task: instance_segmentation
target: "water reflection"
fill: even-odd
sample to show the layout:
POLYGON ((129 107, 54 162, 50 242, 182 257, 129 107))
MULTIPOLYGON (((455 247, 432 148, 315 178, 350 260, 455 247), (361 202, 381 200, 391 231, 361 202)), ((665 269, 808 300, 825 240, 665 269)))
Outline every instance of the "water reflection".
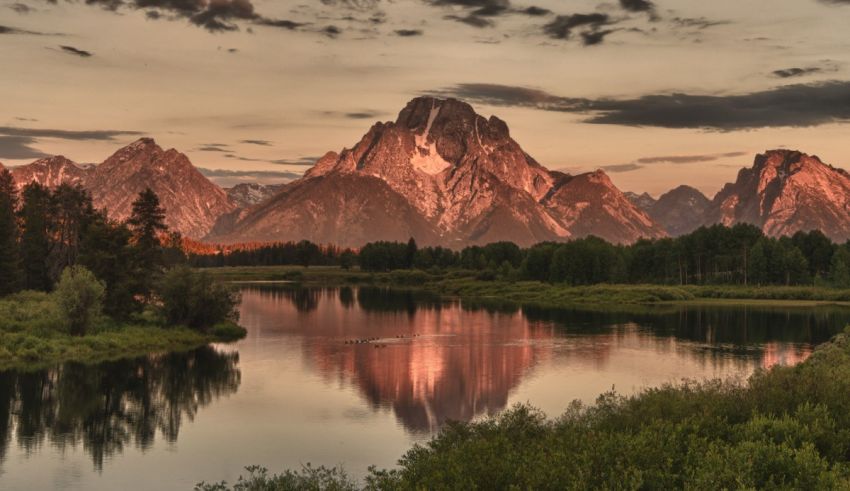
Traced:
MULTIPOLYGON (((264 286, 243 291, 243 318, 252 336, 299 338, 305 364, 328 383, 356 388, 374 411, 390 408, 408 432, 432 433, 448 420, 466 421, 505 409, 511 394, 542 362, 582 367, 585 372, 602 369, 611 362, 612 353, 637 352, 657 356, 674 355, 682 368, 681 377, 697 377, 704 373, 745 373, 757 366, 797 363, 810 355, 812 345, 825 341, 850 320, 849 310, 830 307, 791 309, 739 307, 646 307, 630 312, 521 308, 512 304, 449 301, 425 294, 369 287, 330 289, 304 289, 264 286)), ((565 378, 555 390, 569 390, 571 381, 565 378)), ((636 370, 651 372, 654 367, 640 365, 636 370)))
POLYGON ((143 450, 153 446, 158 432, 167 442, 176 442, 184 420, 192 421, 199 410, 220 397, 235 393, 239 387, 241 375, 238 366, 238 354, 217 352, 213 347, 204 347, 188 352, 156 355, 91 365, 67 363, 52 369, 32 372, 9 371, 0 373, 0 463, 4 460, 12 438, 26 455, 34 454, 48 443, 60 451, 81 445, 97 469, 102 469, 104 460, 132 445, 143 450))

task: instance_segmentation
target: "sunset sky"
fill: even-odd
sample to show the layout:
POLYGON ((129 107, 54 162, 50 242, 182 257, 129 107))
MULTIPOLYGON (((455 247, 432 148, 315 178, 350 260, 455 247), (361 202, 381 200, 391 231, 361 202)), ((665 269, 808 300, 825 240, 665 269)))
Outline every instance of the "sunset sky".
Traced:
POLYGON ((282 181, 298 177, 319 155, 355 144, 376 120, 392 120, 409 99, 426 93, 464 98, 486 117, 493 113, 507 122, 514 137, 530 155, 547 167, 575 173, 605 168, 622 190, 659 194, 681 183, 691 184, 711 196, 743 166, 750 166, 755 153, 780 146, 813 153, 837 167, 850 167, 850 0, 623 0, 617 1, 477 0, 0 0, 0 163, 22 165, 47 154, 63 154, 79 163, 100 162, 121 146, 145 134, 182 151, 221 184, 241 180, 282 181))

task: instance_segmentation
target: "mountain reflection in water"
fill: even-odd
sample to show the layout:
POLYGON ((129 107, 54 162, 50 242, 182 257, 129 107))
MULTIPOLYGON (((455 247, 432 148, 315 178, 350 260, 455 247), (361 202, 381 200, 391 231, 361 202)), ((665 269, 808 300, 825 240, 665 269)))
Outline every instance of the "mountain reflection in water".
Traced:
MULTIPOLYGON (((848 310, 820 309, 783 309, 738 307, 644 307, 624 312, 523 308, 508 304, 449 301, 425 294, 370 287, 321 289, 262 286, 243 289, 243 321, 249 328, 249 337, 270 334, 300 336, 304 362, 327 383, 356 387, 374 411, 389 407, 405 428, 415 433, 432 433, 448 420, 466 421, 505 409, 511 393, 540 362, 549 361, 605 366, 612 350, 624 347, 682 354, 693 366, 709 366, 721 373, 751 370, 755 360, 761 366, 798 363, 808 357, 812 345, 825 340, 836 332, 837 315, 850 322, 848 310), (371 342, 350 344, 352 339, 371 342)), ((562 380, 565 387, 572 381, 562 380)))

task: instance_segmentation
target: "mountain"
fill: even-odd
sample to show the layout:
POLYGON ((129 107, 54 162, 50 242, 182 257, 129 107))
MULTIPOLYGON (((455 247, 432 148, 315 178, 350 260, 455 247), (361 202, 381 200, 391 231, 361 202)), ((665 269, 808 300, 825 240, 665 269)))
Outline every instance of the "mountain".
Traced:
POLYGON ((656 202, 656 199, 647 193, 638 194, 634 192, 623 192, 627 199, 640 209, 646 212, 648 212, 656 202))
POLYGON ((280 191, 283 185, 265 185, 257 183, 241 183, 232 187, 224 189, 229 199, 239 208, 246 208, 250 206, 256 205, 268 199, 275 194, 280 191))
POLYGON ((655 222, 659 223, 670 236, 679 236, 692 232, 705 222, 705 214, 711 202, 707 197, 698 190, 690 186, 682 185, 662 195, 656 200, 646 193, 639 195, 635 193, 626 193, 627 198, 639 208, 648 214, 655 222))
POLYGON ((270 200, 221 220, 208 239, 223 242, 309 239, 315 242, 354 246, 375 240, 405 240, 412 235, 420 243, 453 246, 508 240, 524 245, 549 240, 564 240, 592 233, 615 242, 631 242, 640 237, 663 237, 664 231, 626 198, 601 171, 575 176, 549 171, 534 160, 510 136, 508 126, 494 115, 486 120, 465 103, 456 100, 421 97, 410 101, 394 122, 376 123, 353 148, 325 154, 301 179, 287 185, 270 200))
POLYGON ((63 156, 54 156, 40 159, 30 164, 9 168, 19 189, 34 181, 52 188, 64 183, 75 185, 79 184, 84 185, 90 171, 85 169, 63 156))
POLYGON ((850 173, 823 163, 818 157, 791 150, 773 150, 756 156, 753 167, 741 169, 735 182, 728 184, 717 194, 706 213, 706 223, 720 223, 726 225, 749 223, 761 227, 766 234, 772 236, 791 235, 798 231, 820 230, 835 241, 843 242, 850 239, 850 173))
POLYGON ((80 166, 62 156, 57 156, 39 160, 27 165, 11 168, 18 187, 22 187, 33 180, 52 188, 64 183, 81 185, 89 191, 97 208, 106 208, 111 218, 123 220, 130 216, 133 202, 141 191, 148 187, 155 191, 166 211, 166 224, 173 230, 178 231, 190 238, 200 238, 206 235, 219 217, 234 210, 236 206, 223 190, 205 178, 191 163, 185 155, 173 149, 164 150, 149 138, 142 138, 118 151, 98 166, 80 166))

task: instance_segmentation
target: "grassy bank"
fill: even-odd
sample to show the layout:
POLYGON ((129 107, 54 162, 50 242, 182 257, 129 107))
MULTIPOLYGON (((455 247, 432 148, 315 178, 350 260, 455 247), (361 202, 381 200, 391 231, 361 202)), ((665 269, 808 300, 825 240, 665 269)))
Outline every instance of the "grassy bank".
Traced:
POLYGON ((165 327, 163 320, 150 312, 137 315, 127 322, 117 322, 104 316, 96 320, 92 329, 83 336, 72 336, 62 324, 55 300, 51 295, 39 292, 24 292, 0 299, 0 369, 34 369, 65 361, 94 362, 146 354, 161 351, 183 351, 217 341, 231 341, 244 336, 244 329, 232 323, 221 323, 204 332, 193 330, 183 327, 165 327))
POLYGON ((645 285, 611 285, 573 286, 530 281, 482 280, 477 272, 458 270, 436 273, 403 270, 381 273, 373 273, 329 267, 268 266, 256 267, 214 268, 204 270, 220 280, 241 282, 264 281, 287 281, 308 286, 334 286, 364 284, 423 290, 438 294, 473 299, 487 299, 552 307, 569 305, 608 304, 649 304, 669 302, 695 302, 734 303, 740 301, 770 302, 785 305, 810 305, 814 303, 850 303, 850 290, 819 287, 790 287, 774 286, 750 287, 729 285, 685 286, 645 285))
MULTIPOLYGON (((850 489, 850 358, 850 333, 844 333, 818 348, 807 361, 794 367, 779 367, 755 373, 746 383, 715 381, 662 386, 628 398, 606 392, 590 407, 575 403, 563 414, 554 420, 527 406, 518 406, 486 421, 450 424, 427 443, 414 445, 391 471, 371 469, 364 483, 355 482, 338 469, 308 467, 273 477, 254 467, 239 489, 377 489, 396 490, 441 489, 850 489)), ((230 487, 222 483, 197 487, 201 490, 226 490, 230 487)))

